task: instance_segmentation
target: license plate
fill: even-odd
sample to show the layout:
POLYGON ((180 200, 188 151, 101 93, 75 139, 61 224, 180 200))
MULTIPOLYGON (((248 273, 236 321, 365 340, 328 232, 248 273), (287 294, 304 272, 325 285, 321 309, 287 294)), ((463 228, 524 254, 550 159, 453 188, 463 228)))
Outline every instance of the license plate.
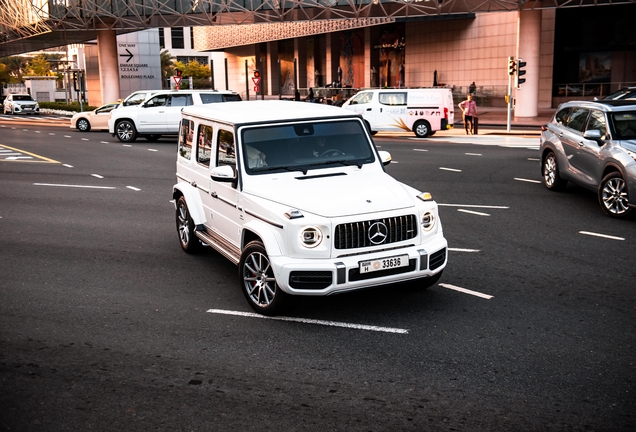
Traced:
POLYGON ((385 270, 389 270, 394 268, 405 267, 409 265, 409 255, 401 255, 392 257, 382 258, 376 260, 364 261, 359 263, 359 267, 360 273, 368 273, 372 272, 385 270))

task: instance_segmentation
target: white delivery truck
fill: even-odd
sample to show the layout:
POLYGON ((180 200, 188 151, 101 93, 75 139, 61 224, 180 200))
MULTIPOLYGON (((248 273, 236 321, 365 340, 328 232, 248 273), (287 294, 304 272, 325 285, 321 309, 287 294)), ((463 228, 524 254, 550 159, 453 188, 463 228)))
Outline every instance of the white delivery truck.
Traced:
POLYGON ((454 105, 451 89, 445 88, 423 88, 419 89, 368 89, 362 90, 343 104, 343 108, 362 114, 372 134, 381 131, 413 131, 417 137, 422 138, 432 135, 437 131, 452 128, 454 123, 454 105))

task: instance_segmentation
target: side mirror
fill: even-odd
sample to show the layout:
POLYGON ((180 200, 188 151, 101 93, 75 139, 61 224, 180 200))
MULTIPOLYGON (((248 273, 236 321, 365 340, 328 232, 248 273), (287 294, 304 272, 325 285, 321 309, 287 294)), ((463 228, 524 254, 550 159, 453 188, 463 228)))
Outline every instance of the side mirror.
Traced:
POLYGON ((583 137, 586 139, 595 141, 600 145, 602 145, 601 132, 600 130, 586 130, 584 133, 583 137))
POLYGON ((385 166, 391 163, 392 157, 390 153, 386 151, 378 151, 379 156, 382 163, 385 166))
POLYGON ((351 101, 350 100, 349 105, 353 105, 358 103, 358 102, 354 100, 355 101, 351 101))
POLYGON ((218 182, 232 182, 236 181, 236 179, 233 167, 228 165, 220 165, 222 166, 214 167, 211 171, 211 179, 218 182))

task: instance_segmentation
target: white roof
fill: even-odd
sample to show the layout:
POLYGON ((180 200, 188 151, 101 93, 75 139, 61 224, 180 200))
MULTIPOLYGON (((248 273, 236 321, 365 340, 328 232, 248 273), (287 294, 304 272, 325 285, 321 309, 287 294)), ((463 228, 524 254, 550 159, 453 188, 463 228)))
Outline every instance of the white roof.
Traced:
POLYGON ((358 117, 358 115, 346 109, 328 105, 316 103, 277 100, 229 102, 189 106, 182 110, 183 114, 234 124, 239 124, 259 122, 274 122, 278 121, 347 117, 358 117))

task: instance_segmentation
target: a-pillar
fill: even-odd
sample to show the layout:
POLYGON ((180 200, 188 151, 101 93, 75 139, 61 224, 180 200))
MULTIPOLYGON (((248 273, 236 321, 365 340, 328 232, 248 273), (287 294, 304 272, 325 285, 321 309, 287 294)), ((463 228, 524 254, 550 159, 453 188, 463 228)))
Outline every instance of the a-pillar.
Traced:
POLYGON ((102 104, 111 102, 120 99, 119 67, 118 66, 116 32, 113 30, 101 30, 97 32, 98 57, 100 81, 102 104))
POLYGON ((515 117, 536 117, 538 113, 539 81, 539 74, 540 70, 539 66, 540 48, 541 24, 541 10, 521 11, 518 14, 517 48, 517 58, 521 58, 527 64, 524 68, 526 74, 521 77, 527 79, 515 93, 516 102, 514 114, 515 117))

